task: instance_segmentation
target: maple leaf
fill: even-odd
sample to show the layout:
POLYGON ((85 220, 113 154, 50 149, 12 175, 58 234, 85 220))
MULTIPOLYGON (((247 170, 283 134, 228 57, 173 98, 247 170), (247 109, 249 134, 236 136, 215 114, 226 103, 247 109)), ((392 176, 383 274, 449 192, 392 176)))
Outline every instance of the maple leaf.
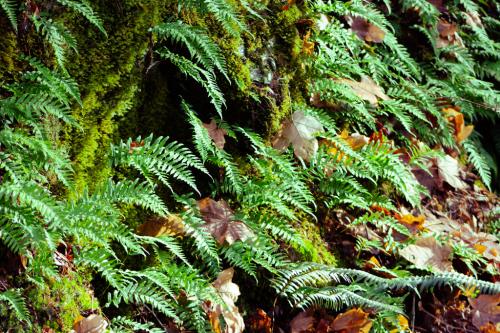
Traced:
POLYGON ((334 81, 339 82, 349 86, 359 98, 368 101, 371 105, 378 106, 378 99, 387 100, 391 99, 384 93, 382 88, 375 83, 372 79, 366 76, 362 76, 359 82, 348 79, 338 79, 334 81))
POLYGON ((212 234, 219 244, 224 244, 224 242, 231 244, 238 240, 244 241, 253 235, 252 231, 241 221, 234 221, 234 213, 223 199, 216 201, 210 198, 204 198, 197 202, 202 217, 206 223, 202 226, 212 234))
POLYGON ((309 311, 303 311, 294 317, 290 323, 290 333, 312 333, 314 330, 314 323, 315 319, 309 311))
POLYGON ((292 116, 292 120, 288 119, 283 122, 281 129, 275 137, 273 141, 273 148, 284 151, 291 143, 294 149, 294 153, 297 157, 307 161, 318 151, 318 142, 315 136, 317 133, 324 132, 323 126, 318 120, 311 116, 306 115, 301 111, 295 111, 292 116))
POLYGON ((101 333, 105 331, 108 324, 106 320, 102 316, 94 314, 92 314, 87 317, 77 320, 74 325, 73 328, 76 333, 101 333))
POLYGON ((451 261, 449 259, 451 252, 451 248, 448 246, 443 246, 439 245, 434 237, 428 237, 424 238, 419 238, 414 245, 409 245, 400 251, 400 255, 407 260, 415 265, 416 268, 423 269, 431 268, 434 270, 441 272, 453 270, 451 261))
POLYGON ((172 214, 166 217, 154 217, 142 224, 137 227, 137 233, 140 235, 155 237, 158 237, 163 235, 178 236, 182 236, 185 234, 183 221, 178 215, 172 214))
POLYGON ((439 173, 443 180, 456 189, 467 189, 467 184, 461 180, 460 175, 459 177, 460 168, 457 160, 452 157, 448 155, 443 156, 445 157, 439 157, 436 159, 436 163, 439 173))
POLYGON ((491 323, 496 326, 500 321, 500 294, 495 295, 479 295, 476 299, 469 298, 468 300, 472 308, 472 322, 474 326, 481 330, 481 328, 491 323))
POLYGON ((360 17, 347 16, 346 18, 347 22, 351 28, 351 29, 359 38, 368 42, 381 43, 383 42, 385 36, 385 32, 381 29, 375 25, 360 17))
POLYGON ((368 314, 361 309, 351 309, 339 315, 333 320, 331 327, 335 332, 350 333, 368 333, 370 330, 372 325, 372 321, 368 318, 368 314))
POLYGON ((216 147, 220 149, 223 149, 225 144, 225 135, 227 135, 227 131, 225 129, 221 128, 218 127, 217 124, 213 118, 210 123, 203 123, 203 125, 207 130, 209 135, 213 141, 216 147))
MULTIPOLYGON (((212 284, 219 294, 226 306, 218 304, 211 308, 209 316, 211 315, 217 318, 222 314, 225 324, 224 332, 220 330, 220 326, 212 328, 216 331, 227 333, 240 333, 244 331, 245 327, 244 321, 242 316, 239 312, 238 308, 235 304, 240 294, 239 286, 231 281, 234 275, 234 268, 231 267, 219 273, 218 277, 212 284)), ((211 322, 216 323, 216 325, 220 325, 219 321, 213 320, 211 322)))

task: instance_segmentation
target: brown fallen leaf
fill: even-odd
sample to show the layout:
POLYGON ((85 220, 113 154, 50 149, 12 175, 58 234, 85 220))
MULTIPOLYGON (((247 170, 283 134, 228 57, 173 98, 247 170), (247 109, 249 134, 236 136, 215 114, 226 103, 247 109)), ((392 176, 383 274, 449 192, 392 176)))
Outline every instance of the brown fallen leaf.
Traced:
POLYGON ((348 79, 338 79, 334 81, 342 83, 350 87, 357 96, 362 99, 367 101, 374 106, 378 105, 378 100, 389 100, 390 98, 383 92, 382 88, 375 83, 372 79, 364 75, 359 82, 348 79))
POLYGON ((273 323, 272 318, 262 309, 258 308, 257 311, 248 318, 248 324, 250 332, 261 333, 272 333, 273 329, 272 327, 273 323))
MULTIPOLYGON (((235 304, 240 294, 239 286, 231 281, 234 275, 234 269, 231 267, 219 273, 217 278, 212 285, 218 292, 221 298, 224 302, 226 306, 225 307, 220 304, 215 305, 211 311, 214 312, 216 317, 222 316, 224 318, 225 326, 222 332, 227 333, 240 333, 244 331, 245 327, 244 321, 242 316, 239 312, 238 308, 235 304)), ((213 330, 217 330, 215 326, 213 330)))
POLYGON ((217 124, 213 118, 210 123, 203 123, 203 125, 207 130, 209 135, 213 141, 217 148, 222 149, 224 148, 225 142, 225 135, 227 135, 227 131, 224 129, 218 127, 217 124))
POLYGON ((416 243, 408 246, 400 251, 400 255, 407 260, 415 265, 416 268, 423 269, 432 269, 439 272, 452 271, 453 269, 450 259, 451 249, 448 245, 443 246, 439 245, 434 237, 428 237, 426 238, 419 238, 416 243))
POLYGON ((347 16, 346 18, 347 22, 351 28, 351 29, 359 38, 368 42, 381 43, 384 41, 385 33, 382 29, 375 25, 360 17, 354 16, 347 16))
POLYGON ((313 333, 314 331, 314 323, 315 319, 311 313, 307 311, 303 311, 294 317, 290 323, 290 333, 313 333))
POLYGON ((244 241, 253 235, 252 231, 241 221, 234 221, 234 214, 228 205, 226 201, 222 200, 216 201, 210 198, 204 198, 197 202, 202 217, 206 223, 202 226, 212 234, 219 244, 224 244, 224 242, 231 244, 238 240, 244 241))
POLYGON ((287 148, 291 143, 293 147, 295 156, 308 162, 312 156, 318 151, 318 142, 315 136, 318 133, 324 132, 323 126, 318 120, 311 116, 306 115, 301 111, 297 111, 292 114, 292 119, 288 119, 283 122, 281 129, 274 138, 272 143, 272 147, 281 151, 287 148))
POLYGON ((181 236, 181 237, 185 234, 183 221, 178 215, 172 214, 170 216, 164 217, 157 216, 150 219, 137 227, 137 233, 140 235, 155 237, 158 237, 164 235, 177 236, 181 236))
POLYGON ((371 330, 372 322, 368 317, 369 314, 365 312, 361 309, 351 309, 346 312, 339 315, 335 318, 331 326, 334 332, 351 333, 367 333, 371 330))
POLYGON ((495 295, 479 295, 476 299, 469 298, 468 300, 472 308, 472 322, 476 328, 480 329, 489 323, 496 325, 500 322, 500 293, 495 295))
POLYGON ((463 47, 463 43, 462 39, 458 36, 457 31, 457 24, 449 22, 443 19, 440 19, 437 25, 438 37, 437 35, 436 46, 438 48, 442 48, 451 45, 457 45, 463 47))
POLYGON ((108 325, 108 323, 101 315, 92 314, 87 317, 77 321, 74 325, 73 328, 76 333, 101 333, 105 331, 108 325))

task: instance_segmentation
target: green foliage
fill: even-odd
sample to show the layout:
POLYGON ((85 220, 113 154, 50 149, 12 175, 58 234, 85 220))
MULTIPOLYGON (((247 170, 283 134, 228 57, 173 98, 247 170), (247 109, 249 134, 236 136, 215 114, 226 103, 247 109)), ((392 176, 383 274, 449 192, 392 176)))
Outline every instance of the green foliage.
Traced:
POLYGON ((11 289, 0 293, 0 301, 6 302, 11 309, 15 312, 18 318, 29 323, 30 319, 29 313, 24 300, 19 291, 11 289))
POLYGON ((7 16, 14 30, 17 32, 18 27, 17 26, 17 15, 16 11, 17 7, 16 0, 0 0, 0 6, 3 10, 7 16))

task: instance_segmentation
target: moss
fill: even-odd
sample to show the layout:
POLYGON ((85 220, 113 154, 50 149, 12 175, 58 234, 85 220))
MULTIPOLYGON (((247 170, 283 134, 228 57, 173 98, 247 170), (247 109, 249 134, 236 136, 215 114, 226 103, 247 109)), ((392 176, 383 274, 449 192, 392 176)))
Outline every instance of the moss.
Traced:
POLYGON ((75 178, 77 189, 81 191, 85 186, 91 186, 110 176, 111 172, 107 164, 106 155, 110 143, 117 139, 118 120, 140 100, 140 87, 144 66, 143 61, 148 48, 148 29, 161 21, 166 9, 167 0, 149 1, 145 3, 131 0, 118 3, 101 0, 92 4, 103 19, 110 35, 106 38, 94 28, 89 28, 82 18, 75 14, 72 21, 66 18, 65 22, 74 22, 69 28, 76 36, 80 46, 80 53, 72 58, 67 68, 80 85, 82 91, 83 107, 74 109, 73 115, 82 126, 83 131, 67 129, 64 143, 70 147, 75 164, 75 178))
POLYGON ((96 311, 99 307, 98 300, 94 298, 86 280, 87 278, 83 272, 70 272, 66 275, 48 281, 47 284, 41 287, 32 289, 29 293, 28 298, 38 317, 37 321, 43 325, 56 330, 58 332, 67 332, 72 329, 74 321, 85 311, 96 311))
POLYGON ((296 230, 303 236, 304 242, 304 248, 294 247, 294 249, 302 255, 304 260, 306 260, 321 263, 336 266, 337 261, 334 255, 330 251, 327 244, 322 237, 320 227, 313 222, 307 219, 302 219, 299 224, 295 225, 296 230))

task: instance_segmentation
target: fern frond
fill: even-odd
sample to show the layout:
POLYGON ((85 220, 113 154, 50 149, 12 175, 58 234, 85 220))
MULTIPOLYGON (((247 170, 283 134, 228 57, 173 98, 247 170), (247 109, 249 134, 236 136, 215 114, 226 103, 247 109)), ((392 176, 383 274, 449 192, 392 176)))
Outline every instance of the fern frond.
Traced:
POLYGON ((7 302, 9 306, 16 314, 19 319, 26 322, 30 324, 29 313, 24 300, 19 291, 20 290, 10 289, 0 293, 0 301, 7 302))
POLYGON ((92 24, 97 28, 106 36, 108 35, 104 28, 102 20, 99 17, 94 11, 89 3, 85 0, 56 0, 61 4, 67 7, 72 9, 76 12, 84 17, 92 24))
POLYGON ((17 25, 16 0, 0 0, 0 6, 4 11, 8 18, 12 26, 16 33, 17 33, 18 30, 17 25))

